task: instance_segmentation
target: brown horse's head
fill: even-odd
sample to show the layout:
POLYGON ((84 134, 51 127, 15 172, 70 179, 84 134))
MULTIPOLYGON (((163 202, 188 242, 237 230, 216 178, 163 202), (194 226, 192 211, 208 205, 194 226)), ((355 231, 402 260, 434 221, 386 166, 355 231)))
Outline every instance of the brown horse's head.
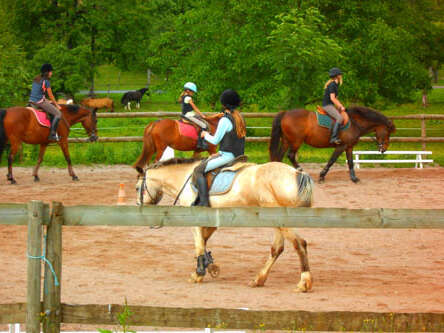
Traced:
POLYGON ((389 145, 390 135, 395 132, 396 129, 392 121, 388 119, 387 123, 383 125, 378 126, 375 128, 376 140, 380 152, 383 153, 387 150, 389 145))
POLYGON ((386 151, 389 145, 390 135, 395 132, 396 129, 395 126, 391 120, 381 113, 373 109, 361 106, 354 106, 347 109, 347 112, 360 129, 362 135, 371 132, 375 132, 376 136, 375 140, 378 146, 378 150, 382 153, 386 151))
POLYGON ((97 132, 97 118, 96 113, 97 109, 90 110, 90 109, 80 105, 67 105, 61 104, 61 109, 67 121, 72 124, 80 122, 89 136, 89 140, 92 142, 97 141, 98 137, 96 134, 97 132))

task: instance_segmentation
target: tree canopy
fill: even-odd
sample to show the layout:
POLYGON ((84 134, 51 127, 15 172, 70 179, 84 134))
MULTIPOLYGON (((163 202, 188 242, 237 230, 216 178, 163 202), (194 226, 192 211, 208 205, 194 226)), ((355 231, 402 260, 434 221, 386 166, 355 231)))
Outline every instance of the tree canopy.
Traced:
POLYGON ((145 70, 149 68, 157 74, 166 77, 166 88, 179 93, 183 84, 188 81, 194 81, 199 87, 199 97, 209 103, 216 103, 219 95, 226 88, 237 88, 245 103, 274 109, 295 107, 320 100, 329 67, 340 67, 345 74, 341 95, 351 101, 360 101, 370 106, 380 100, 402 102, 410 99, 415 91, 430 89, 429 67, 439 67, 443 62, 443 3, 437 0, 409 0, 401 1, 379 0, 280 0, 272 1, 250 0, 131 0, 127 1, 107 0, 0 0, 0 84, 0 102, 4 107, 21 94, 25 94, 43 62, 51 62, 55 69, 53 88, 56 92, 75 93, 82 87, 94 87, 94 75, 99 65, 114 64, 122 70, 145 70))

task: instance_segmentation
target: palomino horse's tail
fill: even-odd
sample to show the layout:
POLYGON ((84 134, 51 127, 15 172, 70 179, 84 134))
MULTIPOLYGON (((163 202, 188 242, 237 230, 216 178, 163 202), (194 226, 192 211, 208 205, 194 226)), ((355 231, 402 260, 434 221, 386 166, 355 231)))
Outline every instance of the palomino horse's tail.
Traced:
POLYGON ((153 129, 156 122, 153 122, 145 128, 143 141, 144 140, 142 152, 135 163, 134 162, 133 167, 140 173, 138 174, 143 174, 143 169, 146 165, 148 161, 148 159, 152 154, 154 151, 155 147, 151 134, 152 129, 153 129))
POLYGON ((270 141, 269 146, 269 151, 270 161, 282 161, 285 153, 282 148, 281 142, 282 134, 281 122, 284 115, 285 115, 286 111, 282 111, 277 114, 273 121, 270 141))
POLYGON ((3 110, 0 110, 0 161, 4 149, 6 145, 8 138, 7 140, 6 132, 4 126, 4 118, 6 114, 6 110, 5 109, 1 109, 3 110))
POLYGON ((311 177, 307 173, 302 171, 298 171, 297 174, 298 193, 298 197, 303 206, 307 207, 311 207, 312 204, 313 194, 314 183, 311 177))

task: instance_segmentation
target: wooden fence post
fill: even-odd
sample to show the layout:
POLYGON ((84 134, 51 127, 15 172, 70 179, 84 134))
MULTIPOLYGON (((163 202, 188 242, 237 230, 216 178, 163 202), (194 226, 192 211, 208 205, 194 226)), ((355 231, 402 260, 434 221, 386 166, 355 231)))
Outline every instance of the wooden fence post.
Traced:
POLYGON ((426 148, 425 137, 426 139, 426 129, 425 116, 423 113, 421 120, 421 133, 422 145, 422 149, 425 150, 426 148))
POLYGON ((54 273, 48 263, 45 265, 44 280, 44 284, 43 307, 45 315, 45 319, 43 323, 43 332, 48 333, 59 333, 62 313, 61 312, 61 294, 62 250, 62 227, 64 219, 63 213, 64 209, 62 203, 53 201, 51 219, 47 229, 46 249, 47 249, 46 257, 50 264, 51 263, 54 273))
POLYGON ((40 261, 42 246, 43 203, 43 201, 30 201, 28 204, 28 229, 27 252, 27 304, 26 327, 27 333, 40 333, 40 323, 41 303, 40 299, 41 295, 41 261, 40 261))

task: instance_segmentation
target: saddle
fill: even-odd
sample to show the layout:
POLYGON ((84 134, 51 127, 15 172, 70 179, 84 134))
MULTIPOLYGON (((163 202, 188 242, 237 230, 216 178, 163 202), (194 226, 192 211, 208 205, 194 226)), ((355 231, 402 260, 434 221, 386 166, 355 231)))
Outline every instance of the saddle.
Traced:
MULTIPOLYGON (((316 114, 319 126, 328 128, 330 129, 336 120, 329 115, 321 106, 317 106, 317 112, 316 114)), ((344 111, 340 112, 340 113, 343 119, 343 121, 340 128, 341 130, 346 129, 348 128, 350 124, 350 120, 348 114, 344 111)))
POLYGON ((210 195, 222 195, 230 191, 233 185, 236 178, 242 170, 255 164, 247 162, 248 158, 244 154, 236 158, 228 164, 216 169, 210 171, 205 175, 207 182, 210 195))
POLYGON ((33 112, 33 113, 36 118, 36 119, 41 126, 50 128, 51 124, 51 115, 48 115, 44 110, 34 107, 30 104, 29 104, 25 107, 28 109, 33 112))

